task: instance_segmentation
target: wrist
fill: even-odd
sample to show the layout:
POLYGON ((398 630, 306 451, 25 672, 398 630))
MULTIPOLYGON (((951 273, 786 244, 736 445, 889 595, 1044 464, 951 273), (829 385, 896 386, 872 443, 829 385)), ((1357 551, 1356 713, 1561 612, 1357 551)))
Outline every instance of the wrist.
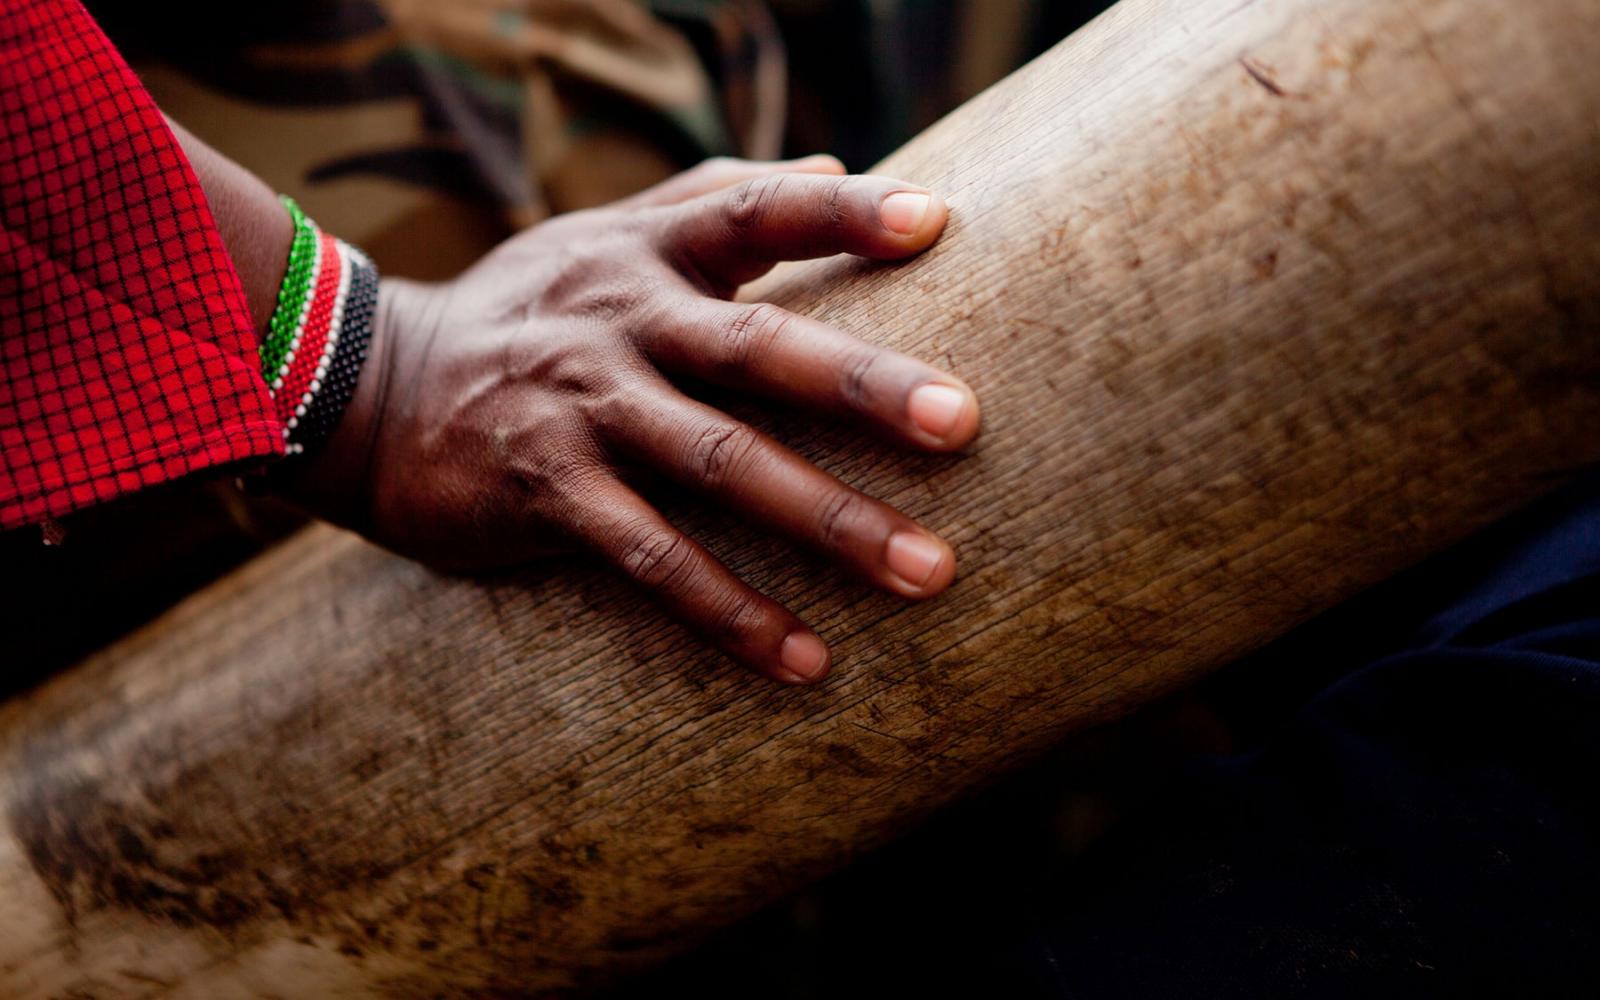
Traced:
MULTIPOLYGON (((342 426, 367 369, 374 334, 380 285, 376 268, 363 252, 322 230, 286 195, 280 201, 292 223, 293 234, 276 303, 257 347, 262 371, 282 431, 284 456, 252 482, 264 489, 293 493, 298 485, 320 482, 329 463, 320 457, 342 426)), ((342 495, 334 490, 318 490, 317 494, 342 495)), ((345 475, 335 487, 342 489, 345 475)))
POLYGON ((283 277, 294 228, 273 190, 251 173, 208 146, 173 119, 165 119, 200 182, 210 211, 244 291, 258 338, 265 335, 283 277))
POLYGON ((380 462, 384 428, 392 422, 393 386, 405 379, 397 379, 397 370, 402 367, 409 329, 428 317, 426 286, 389 276, 379 282, 366 361, 341 418, 323 445, 314 453, 298 457, 277 485, 281 496, 319 518, 370 535, 373 516, 373 482, 380 462))

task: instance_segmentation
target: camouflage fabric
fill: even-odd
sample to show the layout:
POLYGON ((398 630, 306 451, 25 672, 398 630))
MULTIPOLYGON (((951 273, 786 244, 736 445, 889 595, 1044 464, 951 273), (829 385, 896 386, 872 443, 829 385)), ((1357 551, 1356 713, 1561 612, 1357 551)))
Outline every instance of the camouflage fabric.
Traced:
POLYGON ((174 0, 141 6, 102 4, 95 11, 166 113, 300 203, 324 226, 369 249, 386 272, 438 278, 454 274, 507 234, 553 213, 603 203, 648 185, 711 154, 774 158, 780 152, 786 96, 783 48, 762 0, 287 0, 220 13, 216 4, 174 0))
POLYGON ((457 272, 510 232, 554 213, 613 200, 714 154, 763 158, 827 151, 862 170, 1102 7, 1105 0, 275 0, 270 4, 161 0, 139 5, 90 0, 90 6, 168 114, 302 204, 321 224, 370 250, 386 273, 441 278, 457 272))

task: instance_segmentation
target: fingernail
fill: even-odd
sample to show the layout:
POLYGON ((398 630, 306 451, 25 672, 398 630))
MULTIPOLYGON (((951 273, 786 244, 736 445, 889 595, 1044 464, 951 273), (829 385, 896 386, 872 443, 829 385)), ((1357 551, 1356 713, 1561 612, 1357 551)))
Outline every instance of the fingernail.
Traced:
POLYGON ((907 403, 909 415, 918 427, 928 434, 943 439, 953 431, 967 403, 967 393, 952 386, 940 384, 927 384, 916 388, 910 395, 907 403))
POLYGON ((809 632, 791 632, 784 640, 780 650, 780 662, 785 671, 795 676, 797 680, 806 681, 815 680, 825 672, 828 660, 827 649, 820 639, 809 632))
POLYGON ((886 197, 880 205, 880 218, 884 225, 892 231, 905 235, 910 235, 916 233, 930 205, 930 195, 921 193, 909 192, 899 192, 886 197))
POLYGON ((886 548, 885 559, 890 570, 913 587, 920 588, 926 585, 944 557, 944 550, 938 543, 925 536, 909 532, 899 532, 891 535, 886 548))

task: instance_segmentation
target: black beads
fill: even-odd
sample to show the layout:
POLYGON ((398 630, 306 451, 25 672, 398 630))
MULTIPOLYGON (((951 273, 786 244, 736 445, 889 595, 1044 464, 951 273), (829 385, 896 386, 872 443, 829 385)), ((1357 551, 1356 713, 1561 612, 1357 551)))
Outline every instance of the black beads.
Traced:
POLYGON ((312 452, 326 442, 333 432, 354 393, 372 336, 379 277, 375 267, 362 252, 347 247, 347 259, 352 271, 349 287, 334 353, 304 414, 299 416, 288 440, 294 453, 312 452))

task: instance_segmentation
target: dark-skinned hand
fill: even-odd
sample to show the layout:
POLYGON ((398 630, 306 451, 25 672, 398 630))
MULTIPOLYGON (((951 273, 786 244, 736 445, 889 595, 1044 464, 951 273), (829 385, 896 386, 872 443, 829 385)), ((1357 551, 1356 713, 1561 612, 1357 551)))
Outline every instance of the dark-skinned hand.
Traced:
POLYGON ((913 447, 941 452, 965 446, 978 431, 978 401, 960 380, 916 359, 866 344, 834 328, 769 305, 730 302, 738 288, 780 262, 847 253, 885 261, 917 254, 937 238, 948 215, 940 198, 917 186, 877 176, 847 176, 832 157, 815 157, 782 165, 717 159, 614 205, 558 217, 509 239, 452 282, 433 285, 383 279, 376 336, 354 400, 329 447, 308 466, 293 490, 309 507, 401 553, 445 568, 486 570, 575 546, 593 551, 647 590, 675 617, 739 663, 786 683, 807 683, 824 677, 831 663, 825 644, 791 612, 742 582, 622 481, 620 467, 643 467, 723 503, 744 517, 819 551, 887 591, 912 599, 934 596, 951 583, 956 563, 949 545, 899 512, 845 485, 762 433, 678 391, 668 377, 681 376, 860 420, 913 447))

